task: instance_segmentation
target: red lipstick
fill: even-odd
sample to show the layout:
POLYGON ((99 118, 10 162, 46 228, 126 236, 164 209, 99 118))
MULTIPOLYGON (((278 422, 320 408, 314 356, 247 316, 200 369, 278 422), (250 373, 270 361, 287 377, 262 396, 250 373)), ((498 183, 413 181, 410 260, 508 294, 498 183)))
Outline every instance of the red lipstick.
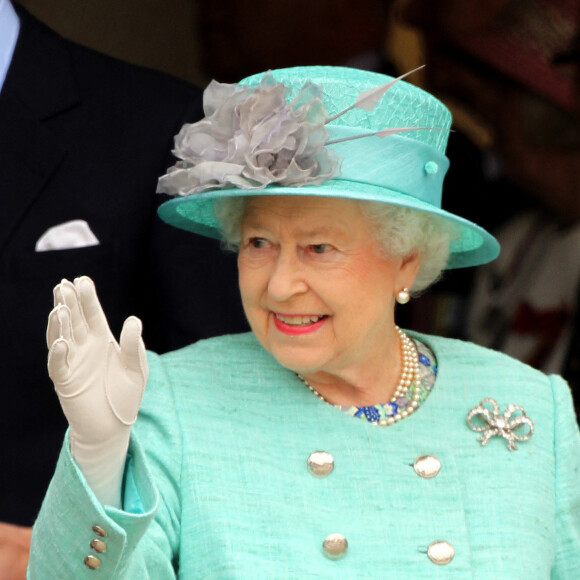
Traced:
MULTIPOLYGON (((317 321, 309 324, 293 325, 281 321, 274 313, 273 316, 274 326, 281 332, 288 335, 299 335, 313 332, 319 329, 324 324, 328 317, 325 316, 317 321)), ((294 316, 302 316, 300 315, 291 315, 294 316)))

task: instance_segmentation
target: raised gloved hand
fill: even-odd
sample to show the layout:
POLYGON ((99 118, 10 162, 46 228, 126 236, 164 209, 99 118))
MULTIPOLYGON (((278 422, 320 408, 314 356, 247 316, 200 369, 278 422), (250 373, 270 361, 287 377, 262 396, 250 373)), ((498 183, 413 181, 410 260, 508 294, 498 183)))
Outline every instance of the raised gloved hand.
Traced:
POLYGON ((71 452, 100 503, 122 508, 121 487, 131 426, 136 420, 148 373, 145 349, 141 336, 141 320, 130 316, 124 323, 119 344, 113 337, 96 294, 94 283, 87 277, 74 279, 74 284, 64 279, 54 290, 54 308, 50 314, 47 329, 48 369, 63 410, 69 422, 71 452))

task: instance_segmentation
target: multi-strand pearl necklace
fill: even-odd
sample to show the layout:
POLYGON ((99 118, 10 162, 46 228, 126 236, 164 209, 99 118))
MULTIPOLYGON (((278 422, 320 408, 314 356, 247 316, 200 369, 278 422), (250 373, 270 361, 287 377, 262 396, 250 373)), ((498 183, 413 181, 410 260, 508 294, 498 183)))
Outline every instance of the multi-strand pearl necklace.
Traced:
MULTIPOLYGON (((408 405, 399 412, 390 417, 385 418, 373 423, 383 426, 387 426, 399 421, 415 411, 419 405, 420 393, 418 382, 416 381, 419 369, 419 356, 415 345, 411 339, 396 325, 396 330, 399 336, 401 347, 401 351, 402 367, 399 382, 390 401, 392 403, 396 403, 398 399, 404 396, 409 400, 408 405)), ((328 404, 332 404, 323 397, 304 377, 297 373, 298 378, 320 399, 328 404)), ((341 405, 333 405, 337 408, 341 405)))

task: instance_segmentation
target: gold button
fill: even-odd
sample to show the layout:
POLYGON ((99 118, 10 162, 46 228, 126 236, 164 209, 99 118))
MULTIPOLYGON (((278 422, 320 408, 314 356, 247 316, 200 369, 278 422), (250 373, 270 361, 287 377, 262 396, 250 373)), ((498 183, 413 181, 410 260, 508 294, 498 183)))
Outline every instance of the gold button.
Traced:
POLYGON ((107 533, 105 529, 98 525, 93 525, 92 528, 93 531, 98 535, 102 537, 108 536, 107 535, 107 533))
POLYGON ((310 454, 307 461, 308 470, 314 475, 318 477, 326 477, 333 471, 334 465, 334 461, 333 457, 330 453, 323 451, 317 451, 310 454))
POLYGON ((105 542, 98 538, 94 538, 90 543, 90 547, 97 553, 101 553, 105 552, 107 547, 105 542))
POLYGON ((332 559, 338 559, 342 558, 345 554, 348 548, 348 543, 346 539, 342 534, 338 533, 333 533, 328 535, 325 539, 323 543, 323 549, 326 556, 332 559))
POLYGON ((84 563, 89 569, 93 570, 98 569, 101 565, 101 561, 98 557, 91 555, 89 555, 84 558, 84 563))
POLYGON ((433 542, 429 545, 427 553, 430 560, 434 563, 438 565, 445 565, 449 563, 453 559, 454 555, 454 549, 452 545, 445 541, 439 540, 433 542))
POLYGON ((435 477, 439 472, 441 468, 441 463, 437 457, 430 455, 421 455, 415 460, 414 465, 414 469, 417 474, 421 477, 426 479, 435 477))

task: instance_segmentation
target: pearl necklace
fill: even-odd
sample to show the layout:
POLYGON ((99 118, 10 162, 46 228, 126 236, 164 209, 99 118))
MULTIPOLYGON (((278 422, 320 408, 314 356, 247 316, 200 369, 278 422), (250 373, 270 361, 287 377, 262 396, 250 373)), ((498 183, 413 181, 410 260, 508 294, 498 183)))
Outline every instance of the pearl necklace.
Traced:
MULTIPOLYGON (((399 421, 415 411, 419 405, 420 393, 419 386, 416 382, 419 369, 419 359, 416 347, 412 340, 397 326, 395 327, 400 339, 402 358, 402 369, 400 379, 393 396, 389 402, 395 403, 398 399, 406 395, 409 402, 406 407, 392 416, 385 418, 373 423, 381 426, 388 426, 399 421)), ((309 390, 325 403, 332 404, 327 400, 301 375, 296 373, 298 377, 309 390)), ((337 408, 341 405, 333 405, 337 408)))

